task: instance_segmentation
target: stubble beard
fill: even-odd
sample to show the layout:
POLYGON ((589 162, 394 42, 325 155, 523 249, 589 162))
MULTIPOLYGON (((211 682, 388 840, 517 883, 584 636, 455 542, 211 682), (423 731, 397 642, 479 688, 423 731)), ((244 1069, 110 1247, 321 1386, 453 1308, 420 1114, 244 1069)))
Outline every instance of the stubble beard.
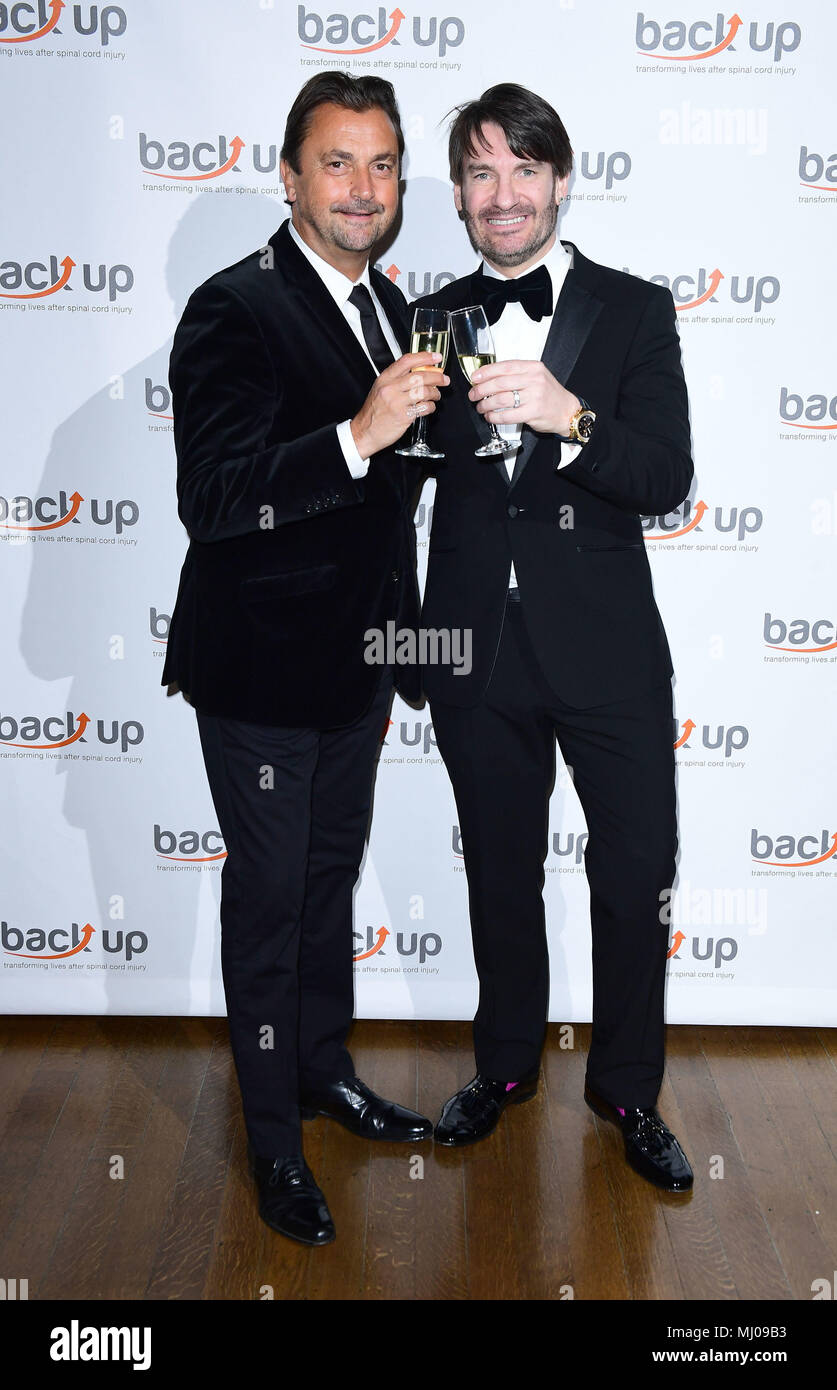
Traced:
POLYGON ((462 216, 473 249, 494 265, 512 268, 531 260, 548 241, 555 231, 557 225, 558 207, 554 201, 536 217, 530 238, 523 247, 505 252, 496 247, 489 234, 484 236, 481 224, 487 216, 514 216, 529 210, 525 206, 509 212, 504 210, 487 210, 477 218, 463 209, 462 216))
POLYGON ((376 214, 368 224, 352 226, 343 222, 336 208, 329 208, 328 212, 314 217, 306 209, 305 218, 312 223, 322 241, 342 251, 357 253, 369 252, 385 234, 395 217, 397 209, 388 217, 385 209, 378 202, 351 209, 359 211, 369 211, 376 214))

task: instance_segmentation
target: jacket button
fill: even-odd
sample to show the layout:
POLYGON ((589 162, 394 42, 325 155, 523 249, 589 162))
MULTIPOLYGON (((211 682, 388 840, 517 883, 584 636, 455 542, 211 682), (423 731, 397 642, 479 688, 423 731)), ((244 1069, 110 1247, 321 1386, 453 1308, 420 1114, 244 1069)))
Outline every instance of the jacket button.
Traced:
POLYGON ((515 518, 518 514, 519 508, 514 504, 509 504, 507 508, 507 513, 510 518, 515 518))
POLYGON ((400 578, 400 572, 397 568, 392 571, 392 580, 397 582, 400 578))

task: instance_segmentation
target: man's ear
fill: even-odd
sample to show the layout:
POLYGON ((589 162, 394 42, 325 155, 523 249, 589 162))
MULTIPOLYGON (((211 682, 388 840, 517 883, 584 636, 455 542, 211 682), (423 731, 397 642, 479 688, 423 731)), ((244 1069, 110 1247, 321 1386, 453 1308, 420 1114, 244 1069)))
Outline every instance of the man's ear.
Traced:
POLYGON ((280 159, 280 177, 285 189, 287 202, 292 203, 296 202, 295 179, 295 174, 287 160, 280 159))
POLYGON ((569 181, 569 174, 555 180, 555 196, 556 204, 560 204, 563 200, 565 196, 569 181))
POLYGON ((453 190, 455 207, 458 213, 462 213, 462 208, 461 185, 455 183, 453 190))

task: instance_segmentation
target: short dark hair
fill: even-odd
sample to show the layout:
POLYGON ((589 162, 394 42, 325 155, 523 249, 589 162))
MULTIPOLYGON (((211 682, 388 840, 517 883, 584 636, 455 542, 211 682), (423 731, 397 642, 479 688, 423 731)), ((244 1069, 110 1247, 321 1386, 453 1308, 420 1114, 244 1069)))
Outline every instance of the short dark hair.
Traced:
POLYGON ((386 114, 395 129, 398 145, 399 169, 404 151, 404 138, 394 88, 390 82, 377 76, 361 76, 356 78, 344 71, 318 73, 307 81, 296 97, 287 118, 283 143, 280 155, 298 174, 301 147, 308 133, 316 109, 323 104, 334 104, 358 112, 379 108, 386 114))
POLYGON ((486 124, 494 123, 502 129, 509 147, 518 158, 549 163, 559 177, 569 174, 573 166, 572 150, 566 130, 554 108, 542 98, 520 85, 504 82, 487 89, 480 98, 454 108, 455 117, 450 127, 449 148, 450 177, 455 184, 460 185, 466 156, 478 156, 478 146, 486 147, 481 131, 486 124))

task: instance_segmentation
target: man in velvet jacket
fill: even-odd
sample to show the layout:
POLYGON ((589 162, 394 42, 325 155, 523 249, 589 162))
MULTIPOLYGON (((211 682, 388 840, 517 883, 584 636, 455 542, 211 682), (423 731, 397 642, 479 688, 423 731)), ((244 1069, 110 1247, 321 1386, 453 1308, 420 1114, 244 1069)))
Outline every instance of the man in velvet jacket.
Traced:
POLYGON ((280 168, 292 214, 263 248, 210 278, 192 294, 176 332, 170 361, 179 514, 191 538, 172 619, 163 683, 176 683, 195 709, 208 778, 227 852, 222 878, 222 966, 230 1031, 261 1215, 277 1231, 312 1245, 335 1238, 328 1206, 303 1157, 300 1118, 323 1112, 363 1137, 416 1142, 433 1132, 426 1118, 375 1095, 357 1076, 345 1043, 353 1012, 352 894, 364 848, 374 766, 394 682, 408 698, 420 692, 417 668, 375 666, 365 660, 367 629, 418 622, 415 538, 408 505, 415 478, 393 447, 416 415, 432 411, 444 378, 437 354, 404 354, 409 332, 404 297, 386 277, 368 267, 370 252, 397 216, 403 138, 392 86, 381 79, 324 72, 304 85, 288 116, 280 168))
POLYGON ((687 403, 672 296, 664 288, 594 263, 556 235, 557 218, 572 166, 571 145, 558 115, 545 100, 514 84, 500 84, 458 110, 450 134, 450 164, 456 206, 482 262, 478 270, 420 302, 451 310, 482 304, 492 325, 497 360, 444 393, 433 428, 433 443, 447 455, 439 466, 422 622, 428 628, 472 629, 472 668, 469 675, 430 665, 423 672, 437 739, 456 797, 468 885, 473 943, 480 988, 474 1033, 477 1076, 446 1103, 435 1132, 438 1143, 470 1144, 492 1131, 506 1106, 535 1095, 549 998, 549 968, 542 892, 557 738, 587 820, 586 870, 591 893, 593 1021, 584 1097, 596 1113, 621 1127, 627 1159, 644 1178, 671 1191, 686 1191, 693 1183, 688 1159, 654 1107, 663 1075, 664 995, 668 934, 660 913, 675 873, 676 826, 670 653, 653 592, 639 516, 670 511, 686 497, 693 473, 687 403), (474 454, 490 437, 489 422, 518 442, 492 458, 474 454))

